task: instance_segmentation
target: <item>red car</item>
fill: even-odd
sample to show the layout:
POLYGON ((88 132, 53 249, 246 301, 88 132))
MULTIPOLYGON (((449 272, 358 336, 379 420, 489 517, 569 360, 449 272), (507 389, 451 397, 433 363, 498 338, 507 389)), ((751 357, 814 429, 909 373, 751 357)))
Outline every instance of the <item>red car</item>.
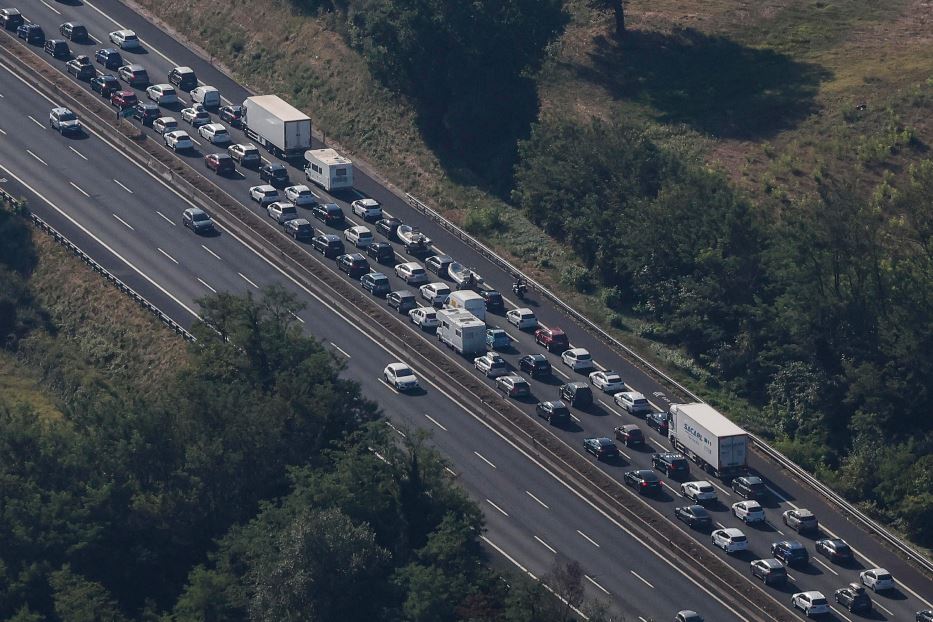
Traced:
POLYGON ((535 341, 552 352, 561 353, 569 348, 569 339, 562 329, 555 327, 550 328, 540 328, 535 331, 535 341))
POLYGON ((204 158, 205 164, 207 168, 214 171, 219 175, 225 175, 232 174, 235 170, 235 165, 234 161, 230 155, 225 153, 213 153, 205 156, 204 158))
POLYGON ((121 91, 117 91, 111 95, 111 104, 118 107, 123 108, 134 106, 138 103, 138 99, 134 92, 125 90, 121 91))

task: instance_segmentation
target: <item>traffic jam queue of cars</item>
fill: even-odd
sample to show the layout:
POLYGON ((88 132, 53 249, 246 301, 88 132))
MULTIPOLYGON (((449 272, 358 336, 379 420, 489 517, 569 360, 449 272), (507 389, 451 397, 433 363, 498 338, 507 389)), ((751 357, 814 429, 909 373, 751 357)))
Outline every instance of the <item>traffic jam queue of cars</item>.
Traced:
MULTIPOLYGON (((197 137, 225 150, 204 155, 205 166, 216 174, 232 176, 238 167, 257 169, 262 184, 249 187, 246 194, 291 236, 335 262, 338 269, 424 331, 436 333, 439 343, 472 360, 475 368, 509 398, 522 399, 531 396, 531 385, 521 373, 534 379, 551 378, 554 370, 545 352, 558 356, 561 364, 580 378, 561 384, 555 399, 537 402, 534 412, 551 425, 563 426, 595 406, 594 393, 610 396, 615 405, 670 440, 673 450, 650 454, 653 468, 625 471, 622 481, 640 494, 659 495, 665 485, 693 504, 673 508, 673 516, 691 528, 709 531, 712 545, 729 555, 748 550, 748 539, 739 527, 717 527, 708 508, 719 506, 715 485, 706 480, 691 480, 690 461, 726 482, 742 500, 731 505, 731 514, 745 527, 766 522, 761 501, 768 492, 763 480, 746 472, 747 434, 706 404, 673 404, 667 412, 658 412, 645 396, 627 386, 621 375, 597 364, 587 350, 573 346, 564 330, 541 325, 530 307, 506 309, 502 295, 484 286, 481 277, 436 249, 424 235, 384 212, 377 201, 364 197, 350 203, 352 215, 373 227, 354 223, 336 203, 324 202, 308 185, 291 183, 286 166, 263 159, 259 147, 281 158, 304 157, 307 182, 328 192, 352 189, 352 162, 330 149, 310 150, 310 118, 275 96, 252 96, 240 105, 224 105, 218 89, 200 84, 192 68, 174 67, 163 82, 154 84, 145 68, 122 57, 124 53, 139 51, 142 44, 132 30, 113 31, 106 36, 113 45, 96 50, 93 57, 72 55, 66 42, 90 38, 85 26, 71 21, 60 26, 61 39, 46 40, 41 28, 26 21, 15 8, 0 10, 0 25, 64 63, 67 72, 88 85, 124 114, 150 127, 172 151, 193 151, 197 137), (497 352, 512 349, 516 340, 500 327, 486 325, 488 317, 499 313, 515 330, 531 332, 545 353, 530 353, 520 357, 517 371, 497 352), (418 249, 428 256, 422 265, 415 261, 398 261, 393 241, 413 255, 418 249), (379 265, 391 265, 396 276, 418 292, 394 289, 379 265), (253 142, 235 143, 229 128, 240 130, 253 142), (179 120, 161 109, 180 109, 180 118, 191 130, 180 129, 179 120), (658 474, 680 482, 676 487, 666 485, 658 474), (188 92, 190 105, 181 98, 188 92), (140 89, 144 103, 133 89, 140 89)), ((749 573, 769 586, 788 581, 787 568, 809 564, 809 550, 796 539, 774 541, 767 556, 749 562, 749 573)), ((839 588, 831 597, 850 612, 871 612, 873 603, 865 588, 878 592, 894 589, 894 579, 885 569, 875 568, 862 571, 857 580, 839 588)), ((583 450, 602 462, 620 460, 620 447, 642 447, 647 439, 638 425, 629 422, 614 428, 612 436, 584 438, 583 450)), ((383 381, 400 393, 423 390, 414 372, 406 363, 392 362, 383 371, 383 381)), ((852 562, 849 544, 835 537, 815 541, 815 552, 838 566, 852 562)), ((829 612, 829 599, 818 590, 793 593, 790 603, 808 616, 829 612)), ((790 509, 781 516, 786 527, 799 533, 819 533, 818 519, 806 509, 790 509)), ((59 105, 50 112, 49 125, 64 135, 81 133, 81 123, 73 111, 59 105)), ((180 216, 185 227, 200 235, 214 232, 214 224, 206 211, 191 207, 180 216)), ((678 620, 703 620, 695 611, 681 611, 678 620)))

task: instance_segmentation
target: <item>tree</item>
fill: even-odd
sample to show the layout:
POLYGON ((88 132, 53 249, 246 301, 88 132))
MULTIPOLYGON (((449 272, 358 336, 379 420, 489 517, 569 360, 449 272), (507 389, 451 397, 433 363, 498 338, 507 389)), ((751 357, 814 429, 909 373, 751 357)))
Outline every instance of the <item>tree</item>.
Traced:
POLYGON ((82 576, 71 571, 70 566, 66 565, 50 576, 50 583, 54 591, 53 596, 56 616, 63 622, 125 622, 126 620, 109 593, 100 583, 91 581, 82 576))
POLYGON ((584 598, 584 572, 579 563, 575 561, 563 562, 557 561, 546 579, 553 589, 555 594, 563 603, 559 620, 563 622, 570 619, 572 610, 581 608, 584 598))

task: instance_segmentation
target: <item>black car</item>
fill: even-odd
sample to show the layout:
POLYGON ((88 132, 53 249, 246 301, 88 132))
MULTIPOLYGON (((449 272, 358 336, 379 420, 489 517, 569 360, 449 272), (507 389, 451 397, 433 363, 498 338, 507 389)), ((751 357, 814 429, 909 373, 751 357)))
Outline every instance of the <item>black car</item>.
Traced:
POLYGON ((99 93, 104 97, 108 98, 115 92, 120 90, 121 88, 119 81, 116 77, 110 74, 104 74, 98 73, 98 75, 90 80, 90 85, 92 90, 99 93))
POLYGON ((341 209, 337 204, 331 203, 321 204, 319 203, 311 208, 312 214, 315 218, 327 225, 336 227, 344 223, 345 219, 344 215, 341 209))
POLYGON ((182 220, 185 227, 189 228, 197 234, 207 234, 215 232, 214 223, 207 213, 199 208, 189 208, 184 211, 182 220))
POLYGON ((663 436, 667 437, 669 428, 669 414, 665 412, 654 412, 646 415, 645 420, 648 426, 658 431, 663 436))
POLYGON ((57 59, 69 59, 71 56, 70 48, 66 40, 60 39, 48 39, 44 45, 44 51, 48 54, 57 59))
POLYGON ((712 519, 708 511, 700 505, 692 505, 690 506, 676 507, 674 511, 676 517, 693 528, 708 528, 712 523, 712 519))
POLYGON ((839 589, 834 592, 834 598, 837 603, 847 608, 850 612, 857 613, 866 613, 872 610, 872 602, 864 587, 857 583, 851 583, 848 585, 839 589))
POLYGON ((243 111, 242 106, 236 105, 229 106, 224 106, 219 109, 218 114, 220 120, 227 123, 233 127, 240 127, 242 124, 243 111))
POLYGON ((385 218, 377 221, 375 225, 376 230, 386 237, 398 241, 397 231, 399 226, 403 224, 398 218, 385 218))
POLYGON ((555 401, 539 402, 536 406, 536 412, 538 416, 543 418, 553 425, 567 423, 570 421, 570 411, 563 401, 557 400, 555 401))
POLYGON ((105 48, 103 49, 98 49, 95 53, 95 61, 108 69, 117 69, 125 64, 120 53, 116 48, 105 48))
POLYGON ((425 259, 425 268, 429 271, 434 273, 441 277, 448 277, 448 268, 454 261, 452 257, 445 255, 434 255, 425 259))
POLYGON ((397 290, 389 293, 386 297, 387 302, 389 306, 397 309, 401 313, 406 313, 417 306, 415 295, 411 292, 407 290, 397 290))
POLYGON ((395 263, 395 253, 391 244, 383 242, 373 242, 367 247, 366 251, 369 256, 373 258, 379 263, 395 263))
POLYGON ((605 437, 599 438, 590 438, 584 439, 583 444, 584 448, 587 452, 592 454, 599 460, 609 460, 618 459, 619 455, 619 451, 614 442, 610 439, 605 437))
POLYGON ((28 43, 38 45, 43 44, 45 40, 44 32, 38 24, 31 23, 20 25, 17 29, 17 37, 24 40, 28 43))
POLYGON ((853 561, 853 554, 852 550, 844 540, 837 538, 831 538, 827 539, 820 539, 815 542, 815 548, 817 552, 837 563, 847 563, 853 561))
POLYGON ((363 255, 359 253, 345 254, 337 257, 336 261, 338 269, 346 273, 352 278, 358 278, 369 272, 370 268, 369 264, 363 255))
POLYGON ((519 367, 521 371, 527 373, 533 378, 549 376, 552 372, 552 366, 544 354, 530 354, 522 357, 519 361, 519 367))
POLYGON ((298 218, 287 221, 284 225, 285 232, 297 240, 303 240, 312 238, 313 234, 313 228, 311 224, 307 219, 302 218, 298 218))
POLYGON ((787 573, 783 563, 776 559, 771 558, 755 560, 750 563, 750 570, 752 575, 762 580, 766 585, 771 584, 780 584, 786 582, 787 578, 787 573))
POLYGON ((933 622, 933 610, 924 610, 916 613, 915 618, 915 622, 933 622))
POLYGON ((0 11, 0 23, 5 30, 16 30, 25 22, 24 18, 19 10, 15 8, 6 8, 1 10, 0 11))
POLYGON ((340 255, 344 254, 344 245, 342 241, 338 236, 330 234, 318 234, 312 240, 312 244, 314 248, 327 258, 334 258, 340 255))
POLYGON ((624 474, 624 482, 628 485, 633 487, 641 494, 655 494, 661 492, 661 480, 652 470, 646 469, 638 469, 640 470, 629 471, 624 474))
POLYGON ((150 125, 153 121, 161 116, 159 106, 155 104, 146 102, 138 102, 134 108, 133 117, 140 120, 145 125, 150 125))
POLYGON ((79 42, 88 40, 88 32, 85 26, 76 22, 65 22, 59 26, 59 31, 62 36, 70 40, 79 42))
POLYGON ((683 455, 678 453, 665 452, 663 453, 654 453, 651 457, 653 467, 664 473, 669 477, 674 478, 684 478, 689 476, 689 464, 687 460, 683 455))
POLYGON ((284 165, 276 163, 263 165, 260 169, 259 174, 261 181, 266 182, 275 187, 283 187, 288 183, 289 179, 288 170, 284 165))
POLYGON ((788 566, 806 566, 809 562, 809 555, 804 545, 798 541, 790 540, 774 542, 771 546, 771 552, 773 556, 781 561, 788 566))
POLYGON ((503 296, 498 291, 492 290, 484 289, 479 291, 480 296, 486 301, 486 310, 490 312, 502 312, 505 308, 503 296))
POLYGON ((739 495, 747 499, 761 500, 765 497, 767 492, 764 481, 760 477, 754 476, 743 476, 733 479, 732 484, 732 490, 739 495))
POLYGON ((561 386, 559 390, 559 397, 575 408, 584 409, 591 407, 593 403, 593 395, 590 386, 585 382, 569 382, 561 386))
POLYGON ((168 77, 169 83, 175 86, 180 90, 185 91, 190 91, 198 85, 198 80, 195 71, 189 67, 175 67, 169 72, 168 77))

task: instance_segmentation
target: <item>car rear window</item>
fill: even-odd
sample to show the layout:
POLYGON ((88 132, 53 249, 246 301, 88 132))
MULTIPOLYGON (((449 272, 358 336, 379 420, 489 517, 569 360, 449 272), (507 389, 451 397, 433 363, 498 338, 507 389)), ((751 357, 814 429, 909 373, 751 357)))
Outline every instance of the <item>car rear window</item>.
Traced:
POLYGON ((826 599, 824 598, 817 598, 813 599, 812 604, 816 606, 824 606, 828 604, 826 599))
POLYGON ((637 399, 633 400, 633 404, 643 406, 641 405, 646 405, 648 404, 647 399, 641 398, 643 399, 637 399))
POLYGON ((281 209, 282 214, 297 214, 297 209, 292 205, 288 206, 283 206, 281 209))
POLYGON ((688 464, 685 458, 674 459, 670 460, 671 466, 678 469, 683 469, 688 468, 688 464))
POLYGON ((892 580, 892 575, 890 574, 879 574, 877 577, 878 580, 884 581, 888 581, 892 580))
POLYGON ((747 537, 743 535, 740 536, 736 535, 737 536, 732 536, 730 539, 734 542, 745 542, 747 541, 747 537))
POLYGON ((707 493, 714 492, 714 490, 712 486, 700 486, 699 489, 700 492, 707 493))

